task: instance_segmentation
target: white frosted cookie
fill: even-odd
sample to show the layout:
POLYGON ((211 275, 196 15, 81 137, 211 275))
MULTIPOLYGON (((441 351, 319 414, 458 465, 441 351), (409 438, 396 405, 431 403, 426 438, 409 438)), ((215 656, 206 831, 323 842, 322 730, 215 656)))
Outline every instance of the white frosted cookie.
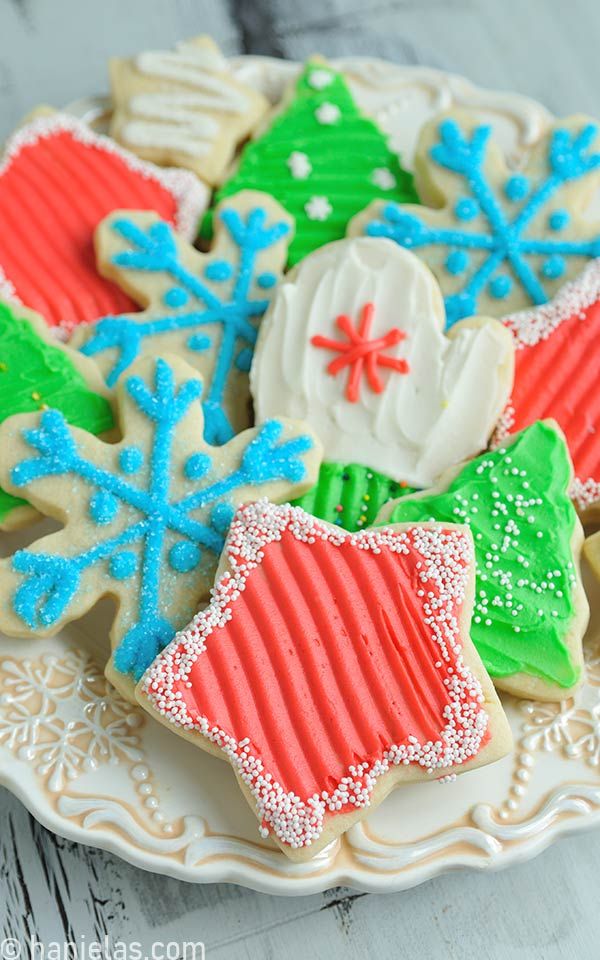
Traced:
POLYGON ((177 44, 174 50, 153 50, 144 52, 131 59, 114 58, 110 62, 110 76, 114 110, 110 131, 114 138, 142 157, 163 165, 181 166, 193 171, 210 184, 218 183, 239 144, 249 135, 268 108, 268 102, 260 93, 234 78, 227 62, 212 39, 206 36, 200 36, 177 44))
POLYGON ((324 443, 324 460, 360 463, 414 486, 429 486, 444 469, 484 449, 509 394, 513 375, 514 349, 511 334, 497 321, 477 316, 456 325, 447 336, 444 332, 444 303, 432 272, 412 254, 387 239, 357 238, 332 243, 312 253, 287 275, 263 320, 251 371, 251 386, 258 422, 277 413, 308 421, 324 443))

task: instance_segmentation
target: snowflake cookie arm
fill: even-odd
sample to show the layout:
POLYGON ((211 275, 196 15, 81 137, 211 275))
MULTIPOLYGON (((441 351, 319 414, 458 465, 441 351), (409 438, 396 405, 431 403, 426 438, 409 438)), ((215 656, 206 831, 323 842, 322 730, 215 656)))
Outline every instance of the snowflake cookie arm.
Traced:
POLYGON ((233 510, 241 500, 266 495, 286 500, 304 491, 316 481, 320 457, 319 445, 302 424, 274 421, 236 437, 232 447, 211 448, 203 439, 202 382, 193 369, 176 357, 140 360, 118 386, 117 395, 122 441, 109 445, 69 425, 57 410, 10 418, 0 428, 1 459, 0 480, 10 492, 25 494, 39 511, 62 522, 63 530, 37 541, 2 562, 0 584, 0 628, 15 636, 50 635, 91 608, 102 595, 115 597, 118 609, 111 633, 114 656, 109 667, 110 678, 125 695, 131 695, 131 685, 177 630, 184 626, 208 596, 233 510))
POLYGON ((423 127, 416 152, 416 178, 421 199, 436 209, 375 201, 355 218, 348 229, 351 234, 388 237, 420 255, 435 272, 445 296, 448 324, 478 312, 498 316, 545 302, 553 296, 560 285, 580 272, 588 259, 600 255, 600 224, 583 218, 583 212, 600 186, 600 143, 595 122, 580 116, 570 117, 551 128, 532 151, 523 170, 511 170, 493 137, 493 130, 467 111, 452 110, 435 118, 423 127))
POLYGON ((209 253, 200 253, 175 234, 171 227, 150 213, 121 211, 107 218, 97 227, 96 244, 99 269, 145 308, 141 313, 104 318, 76 334, 80 350, 97 361, 109 385, 113 386, 139 356, 170 353, 183 357, 199 371, 206 385, 204 396, 207 440, 222 443, 249 424, 247 375, 252 357, 258 324, 271 299, 284 266, 293 231, 293 219, 269 195, 246 190, 217 207, 215 244, 209 253))

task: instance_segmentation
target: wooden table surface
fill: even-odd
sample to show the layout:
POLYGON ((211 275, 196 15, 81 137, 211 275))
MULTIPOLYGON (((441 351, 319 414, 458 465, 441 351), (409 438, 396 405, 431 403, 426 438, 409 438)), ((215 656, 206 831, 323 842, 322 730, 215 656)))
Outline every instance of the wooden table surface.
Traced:
MULTIPOLYGON (((600 835, 598 831, 563 840, 534 861, 497 874, 455 873, 405 893, 384 896, 362 895, 340 889, 308 898, 274 898, 227 885, 193 886, 145 874, 100 851, 84 848, 49 835, 8 792, 0 790, 0 960, 17 960, 2 938, 42 943, 101 940, 107 933, 113 942, 138 940, 148 952, 153 942, 205 941, 207 958, 361 958, 365 957, 502 958, 597 960, 600 955, 600 835)), ((266 53, 300 59, 317 51, 327 55, 372 54, 409 64, 425 64, 467 75, 480 85, 521 91, 542 101, 558 115, 581 110, 596 115, 600 85, 600 4, 593 0, 374 0, 83 0, 2 0, 0 7, 0 139, 41 100, 56 105, 106 89, 106 57, 111 54, 129 54, 147 47, 165 46, 199 32, 211 32, 226 52, 266 53)))

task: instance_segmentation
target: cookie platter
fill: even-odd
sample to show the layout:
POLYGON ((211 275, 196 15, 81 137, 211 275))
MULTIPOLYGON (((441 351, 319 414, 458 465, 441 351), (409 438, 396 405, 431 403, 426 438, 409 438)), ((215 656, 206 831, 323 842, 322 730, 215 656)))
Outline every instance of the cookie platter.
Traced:
MULTIPOLYGON (((0 782, 11 790, 45 826, 64 837, 113 852, 139 867, 192 882, 236 882, 264 892, 293 895, 309 894, 341 884, 369 892, 407 889, 429 878, 456 868, 495 869, 536 855, 560 835, 600 823, 600 615, 600 590, 585 565, 583 575, 592 614, 584 645, 586 680, 572 696, 561 701, 527 700, 504 693, 500 696, 514 737, 514 750, 495 763, 470 771, 452 782, 418 782, 390 794, 381 805, 309 860, 293 862, 257 831, 255 816, 238 788, 231 767, 168 731, 115 691, 104 675, 112 610, 105 601, 77 622, 66 625, 57 635, 32 642, 0 637, 0 782)), ((500 94, 477 88, 461 78, 422 68, 399 67, 382 61, 348 58, 331 64, 343 72, 359 107, 385 132, 410 171, 419 129, 436 113, 456 107, 468 109, 479 121, 490 125, 512 168, 519 170, 553 120, 541 105, 515 94, 500 94)), ((235 76, 276 103, 301 66, 268 58, 240 57, 231 61, 235 76)), ((101 129, 107 115, 108 103, 100 98, 73 102, 68 112, 101 129)), ((32 540, 29 531, 2 535, 2 553, 9 555, 32 540)), ((592 219, 600 197, 587 205, 592 219)))

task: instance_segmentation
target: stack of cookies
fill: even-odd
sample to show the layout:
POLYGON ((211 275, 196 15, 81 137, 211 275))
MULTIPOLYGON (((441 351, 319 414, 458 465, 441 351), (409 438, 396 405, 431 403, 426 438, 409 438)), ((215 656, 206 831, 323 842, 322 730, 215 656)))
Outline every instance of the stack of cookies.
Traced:
MULTIPOLYGON (((571 697, 583 678, 582 641, 589 615, 579 571, 585 524, 598 519, 600 499, 600 410, 597 385, 600 286, 600 227, 590 212, 600 187, 600 137, 595 123, 577 115, 546 130, 519 168, 509 164, 490 126, 463 109, 436 115, 421 129, 410 171, 377 124, 357 106, 345 76, 319 57, 303 65, 275 105, 236 72, 209 38, 111 63, 112 111, 107 135, 67 115, 39 109, 8 141, 0 173, 0 528, 7 531, 50 516, 60 528, 0 561, 0 631, 25 639, 52 635, 108 595, 117 601, 106 674, 119 692, 192 743, 229 761, 259 821, 259 831, 295 861, 312 858, 401 783, 449 777, 496 760, 511 751, 511 733, 497 691, 540 701, 571 697)), ((584 543, 591 564, 600 577, 599 534, 584 543)))

